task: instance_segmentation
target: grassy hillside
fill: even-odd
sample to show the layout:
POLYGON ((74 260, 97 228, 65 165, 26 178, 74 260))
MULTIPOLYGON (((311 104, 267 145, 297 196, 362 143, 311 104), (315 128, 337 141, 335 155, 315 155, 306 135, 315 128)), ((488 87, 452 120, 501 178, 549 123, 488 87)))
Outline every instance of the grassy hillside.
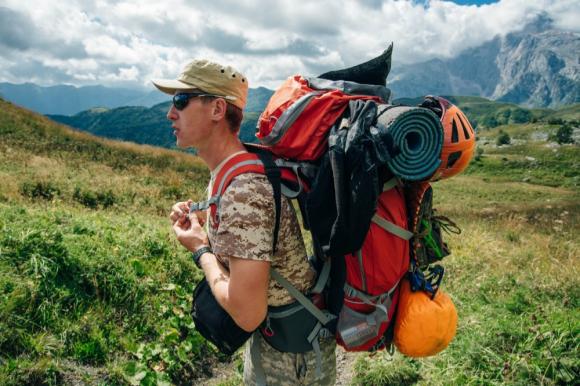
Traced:
POLYGON ((172 240, 167 217, 169 208, 179 197, 202 197, 208 175, 198 160, 189 155, 156 148, 104 140, 74 131, 0 100, 0 309, 0 385, 80 384, 120 384, 161 381, 183 384, 205 374, 208 361, 217 360, 214 351, 201 342, 194 330, 188 313, 191 289, 200 276, 186 252, 172 240))
MULTIPOLYGON (((199 384, 199 378, 211 378, 216 363, 224 363, 234 373, 224 384, 240 384, 239 356, 231 363, 221 357, 196 334, 189 316, 191 289, 201 276, 185 251, 172 238, 167 215, 173 201, 187 197, 202 198, 208 173, 192 155, 163 149, 105 140, 77 132, 0 100, 0 385, 110 385, 199 384)), ((493 145, 499 130, 486 132, 480 140, 483 152, 464 175, 434 184, 438 210, 455 219, 464 233, 447 237, 454 254, 445 260, 444 289, 452 296, 459 313, 459 333, 448 349, 434 358, 415 360, 385 353, 357 356, 352 384, 364 385, 513 384, 575 384, 580 377, 579 341, 580 325, 579 234, 580 198, 578 187, 579 145, 556 146, 533 138, 536 131, 552 130, 553 126, 514 125, 501 127, 522 142, 505 148, 493 145)))

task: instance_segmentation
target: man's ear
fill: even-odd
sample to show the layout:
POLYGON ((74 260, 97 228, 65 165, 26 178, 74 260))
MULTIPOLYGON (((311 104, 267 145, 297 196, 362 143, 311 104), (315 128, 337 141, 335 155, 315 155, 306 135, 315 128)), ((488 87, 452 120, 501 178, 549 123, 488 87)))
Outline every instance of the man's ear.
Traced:
POLYGON ((220 98, 217 98, 213 100, 211 114, 213 120, 218 121, 222 120, 225 116, 227 107, 227 103, 224 99, 220 98))

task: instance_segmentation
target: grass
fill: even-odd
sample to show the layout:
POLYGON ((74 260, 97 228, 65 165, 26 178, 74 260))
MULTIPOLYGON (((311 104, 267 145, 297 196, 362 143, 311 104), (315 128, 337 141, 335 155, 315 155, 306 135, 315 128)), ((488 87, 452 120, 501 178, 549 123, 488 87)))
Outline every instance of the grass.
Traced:
MULTIPOLYGON (((112 385, 190 384, 211 376, 211 368, 220 361, 238 368, 238 373, 222 384, 240 384, 241 358, 224 359, 195 332, 189 313, 191 290, 201 276, 184 249, 174 241, 166 214, 177 198, 203 198, 207 173, 199 161, 189 154, 105 140, 71 130, 0 100, 0 297, 0 385, 44 385, 75 384, 112 385)), ((434 184, 438 209, 459 223, 464 233, 447 237, 453 253, 443 261, 447 271, 443 289, 451 295, 460 314, 457 336, 446 350, 431 359, 411 359, 383 352, 358 356, 353 384, 367 385, 510 384, 574 384, 580 380, 578 242, 580 212, 578 180, 578 145, 547 147, 545 141, 528 141, 505 147, 492 146, 499 129, 483 133, 490 139, 478 161, 474 161, 465 175, 434 184)), ((532 125, 502 126, 513 138, 530 139, 535 131, 545 129, 532 125)))
POLYGON ((523 125, 508 125, 480 133, 478 144, 479 151, 484 153, 472 163, 465 174, 481 177, 485 181, 492 181, 496 183, 513 182, 525 182, 529 184, 569 188, 577 188, 580 183, 580 148, 576 145, 560 145, 542 140, 540 133, 545 133, 544 137, 557 130, 558 126, 542 124, 527 124, 523 125), (512 139, 511 145, 499 147, 495 145, 495 139, 501 131, 509 133, 512 139))

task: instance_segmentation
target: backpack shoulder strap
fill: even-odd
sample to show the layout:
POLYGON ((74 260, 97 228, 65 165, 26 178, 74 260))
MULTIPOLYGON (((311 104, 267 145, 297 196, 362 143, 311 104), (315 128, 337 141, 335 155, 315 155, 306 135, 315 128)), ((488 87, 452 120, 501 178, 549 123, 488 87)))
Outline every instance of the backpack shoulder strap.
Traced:
POLYGON ((273 237, 273 253, 277 252, 277 244, 280 225, 281 211, 281 171, 275 163, 271 153, 267 151, 260 151, 256 153, 263 165, 265 174, 267 178, 272 186, 275 206, 275 221, 273 237))
POLYGON ((275 223, 273 237, 273 253, 277 248, 277 243, 279 230, 281 209, 281 174, 272 157, 267 151, 257 153, 242 153, 231 158, 220 170, 214 181, 212 188, 211 197, 205 201, 193 204, 190 208, 190 212, 198 210, 203 210, 210 209, 210 214, 215 225, 219 226, 219 206, 221 198, 227 188, 235 177, 245 173, 254 173, 266 175, 273 188, 275 207, 275 223))

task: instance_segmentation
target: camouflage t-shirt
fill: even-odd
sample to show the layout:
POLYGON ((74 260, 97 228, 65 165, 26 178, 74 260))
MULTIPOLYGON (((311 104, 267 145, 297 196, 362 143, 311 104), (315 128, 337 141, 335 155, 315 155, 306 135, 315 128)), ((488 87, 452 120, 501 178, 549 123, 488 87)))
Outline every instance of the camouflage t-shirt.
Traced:
MULTIPOLYGON (((306 252, 296 214, 289 199, 282 197, 280 225, 276 254, 272 257, 273 235, 275 220, 275 208, 272 187, 264 174, 247 173, 235 177, 222 195, 218 208, 219 226, 215 230, 213 220, 208 212, 208 236, 214 252, 225 266, 229 266, 229 257, 245 259, 269 261, 272 267, 303 293, 314 285, 315 274, 306 258, 306 252)), ((274 306, 287 304, 295 301, 289 293, 272 278, 268 290, 268 304, 274 306)), ((208 190, 211 192, 211 182, 208 190)))

